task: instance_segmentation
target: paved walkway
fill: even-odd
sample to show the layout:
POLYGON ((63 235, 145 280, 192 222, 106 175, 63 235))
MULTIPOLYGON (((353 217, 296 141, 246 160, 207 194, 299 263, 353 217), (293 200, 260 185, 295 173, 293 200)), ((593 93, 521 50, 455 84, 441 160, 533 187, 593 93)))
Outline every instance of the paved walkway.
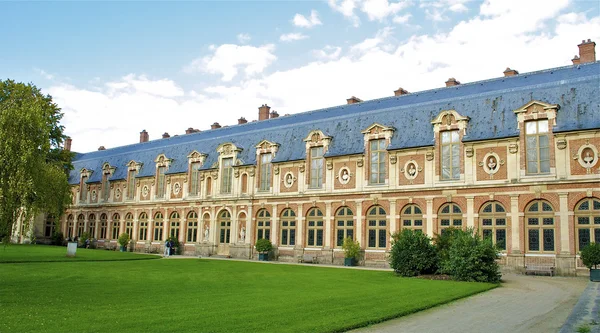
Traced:
POLYGON ((510 274, 504 274, 502 278, 506 281, 499 288, 448 304, 365 328, 352 331, 363 333, 393 333, 424 332, 433 333, 437 332, 452 333, 484 332, 488 333, 499 332, 525 333, 558 332, 565 322, 588 283, 588 278, 547 277, 529 276, 510 274))
POLYGON ((600 332, 600 287, 600 283, 596 282, 589 282, 588 285, 579 299, 572 312, 560 331, 560 333, 568 333, 577 332, 578 329, 585 326, 589 327, 591 332, 600 332))

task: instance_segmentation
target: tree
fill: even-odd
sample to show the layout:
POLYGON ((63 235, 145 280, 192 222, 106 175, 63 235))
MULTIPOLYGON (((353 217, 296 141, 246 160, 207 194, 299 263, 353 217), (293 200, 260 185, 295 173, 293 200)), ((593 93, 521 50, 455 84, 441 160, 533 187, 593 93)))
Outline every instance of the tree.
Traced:
POLYGON ((71 200, 67 172, 72 169, 71 160, 73 154, 60 148, 65 138, 60 121, 63 116, 60 109, 52 100, 51 96, 42 94, 41 90, 31 84, 18 83, 12 80, 0 81, 0 237, 5 243, 9 240, 15 223, 20 220, 29 221, 37 214, 46 212, 59 218, 71 200))
POLYGON ((430 274, 436 271, 438 264, 438 257, 436 253, 436 248, 432 245, 429 237, 421 232, 404 228, 402 231, 392 235, 393 241, 389 259, 390 267, 398 274, 402 276, 409 277, 424 274, 430 274))

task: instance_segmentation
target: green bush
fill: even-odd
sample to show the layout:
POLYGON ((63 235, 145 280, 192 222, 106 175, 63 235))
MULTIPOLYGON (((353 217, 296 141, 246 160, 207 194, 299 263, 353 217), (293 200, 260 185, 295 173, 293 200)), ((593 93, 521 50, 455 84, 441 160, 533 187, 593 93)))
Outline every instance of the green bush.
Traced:
POLYGON ((582 249, 580 255, 581 255, 581 259, 584 265, 590 269, 596 269, 599 264, 600 266, 600 243, 590 243, 582 249))
POLYGON ((440 234, 436 234, 433 240, 439 259, 440 265, 440 269, 439 273, 445 274, 448 272, 444 272, 442 263, 446 262, 449 258, 449 252, 453 241, 457 235, 463 232, 462 230, 454 227, 450 227, 443 230, 440 234))
POLYGON ((174 237, 170 237, 169 236, 168 241, 171 241, 173 245, 172 245, 175 249, 175 254, 180 255, 183 253, 183 247, 180 243, 178 239, 174 237))
POLYGON ((125 247, 128 245, 130 238, 128 233, 123 233, 119 236, 118 241, 119 245, 123 247, 125 247))
POLYGON ((441 262, 442 271, 451 275, 454 280, 464 281, 487 282, 496 283, 500 282, 501 274, 499 270, 499 266, 496 260, 498 256, 498 251, 492 243, 491 239, 483 239, 470 228, 466 231, 460 231, 454 232, 450 242, 447 259, 441 262))
POLYGON ((351 237, 346 237, 348 238, 345 238, 342 245, 342 249, 343 249, 345 254, 345 258, 351 258, 358 259, 358 257, 360 253, 360 245, 358 241, 354 241, 351 237))
POLYGON ((84 246, 86 240, 91 238, 89 233, 87 232, 85 232, 78 238, 79 246, 84 246))
POLYGON ((436 271, 438 264, 438 258, 435 247, 431 243, 430 238, 421 232, 406 229, 401 232, 393 235, 392 247, 389 259, 390 266, 397 274, 408 277, 424 274, 430 274, 436 271))
POLYGON ((63 245, 64 239, 63 233, 59 231, 60 232, 57 232, 53 233, 52 238, 52 242, 51 240, 52 245, 56 245, 61 246, 63 245))
POLYGON ((259 253, 266 253, 272 250, 272 243, 267 239, 262 239, 262 238, 257 240, 255 245, 256 249, 259 253))

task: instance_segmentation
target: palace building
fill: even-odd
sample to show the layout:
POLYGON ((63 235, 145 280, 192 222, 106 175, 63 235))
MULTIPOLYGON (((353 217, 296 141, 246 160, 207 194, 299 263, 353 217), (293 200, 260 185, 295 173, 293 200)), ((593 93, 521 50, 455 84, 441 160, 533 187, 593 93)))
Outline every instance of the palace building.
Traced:
MULTIPOLYGON (((397 89, 392 96, 365 102, 353 96, 344 105, 280 117, 266 105, 259 106, 258 121, 248 122, 242 117, 236 125, 220 127, 217 122, 207 131, 188 129, 186 134, 149 141, 147 131, 140 132, 140 143, 76 155, 69 178, 74 202, 61 219, 60 227, 66 238, 89 232, 97 241, 98 247, 116 247, 119 234, 130 233, 136 251, 159 252, 168 236, 176 237, 185 245, 185 254, 230 256, 236 258, 255 258, 254 242, 263 237, 274 243, 273 260, 296 261, 305 255, 314 255, 319 263, 343 263, 342 239, 350 236, 359 242, 364 252, 359 264, 370 266, 386 266, 392 234, 403 229, 418 229, 432 237, 449 227, 474 228, 501 248, 501 262, 508 269, 520 270, 529 264, 554 266, 558 274, 571 275, 583 266, 577 254, 586 243, 600 241, 600 62, 596 62, 594 41, 583 41, 572 65, 524 74, 508 67, 502 77, 464 84, 451 77, 444 88, 415 92, 397 89)), ((39 239, 50 235, 56 222, 50 216, 36 226, 39 239)))

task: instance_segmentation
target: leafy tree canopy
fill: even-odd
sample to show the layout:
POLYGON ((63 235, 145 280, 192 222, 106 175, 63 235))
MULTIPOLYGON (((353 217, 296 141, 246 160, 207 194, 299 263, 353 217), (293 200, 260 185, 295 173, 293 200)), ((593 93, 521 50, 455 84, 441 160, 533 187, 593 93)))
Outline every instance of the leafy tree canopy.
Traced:
POLYGON ((12 80, 0 81, 0 236, 4 242, 10 237, 13 226, 20 218, 27 222, 37 214, 44 212, 59 217, 71 200, 67 176, 67 172, 72 169, 71 160, 73 154, 61 148, 65 138, 60 121, 63 116, 61 110, 52 100, 51 96, 42 94, 41 90, 31 84, 18 83, 12 80))

